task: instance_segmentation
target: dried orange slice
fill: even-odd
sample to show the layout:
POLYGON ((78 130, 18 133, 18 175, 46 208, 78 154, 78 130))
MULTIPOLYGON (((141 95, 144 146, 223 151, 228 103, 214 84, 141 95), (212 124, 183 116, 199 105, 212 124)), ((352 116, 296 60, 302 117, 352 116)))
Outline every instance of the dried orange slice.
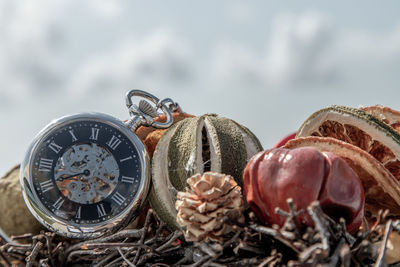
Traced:
POLYGON ((400 133, 400 112, 392 109, 391 108, 378 105, 374 105, 376 106, 363 107, 359 108, 364 111, 368 114, 372 115, 381 120, 392 127, 398 132, 400 133))
POLYGON ((398 180, 400 180, 400 134, 387 124, 375 117, 359 109, 340 106, 332 106, 320 110, 311 115, 303 124, 298 131, 297 137, 315 136, 326 137, 331 137, 354 145, 369 153, 385 166, 393 175, 398 180))
POLYGON ((396 180, 390 172, 378 161, 367 152, 353 145, 333 138, 325 137, 318 137, 312 136, 310 137, 297 138, 289 141, 284 147, 287 148, 292 149, 300 147, 313 147, 322 152, 331 152, 343 158, 352 168, 358 175, 363 184, 366 202, 366 210, 375 215, 378 209, 389 209, 392 215, 400 216, 400 182, 396 180))

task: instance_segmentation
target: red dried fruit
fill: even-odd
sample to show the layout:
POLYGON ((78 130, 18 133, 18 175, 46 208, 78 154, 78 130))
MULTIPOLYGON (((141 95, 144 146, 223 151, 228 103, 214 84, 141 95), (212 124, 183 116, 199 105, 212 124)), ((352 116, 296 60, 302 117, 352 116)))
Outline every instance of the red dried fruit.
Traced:
POLYGON ((392 174, 388 169, 375 158, 367 152, 358 147, 340 140, 328 137, 319 137, 312 136, 308 137, 302 137, 290 140, 283 148, 293 149, 301 147, 313 147, 322 152, 330 152, 335 154, 345 160, 349 165, 357 174, 363 184, 365 199, 365 214, 368 221, 375 222, 379 209, 389 209, 392 215, 400 217, 400 183, 392 174))
POLYGON ((244 193, 249 204, 260 220, 268 224, 277 224, 282 226, 285 220, 284 216, 275 213, 275 208, 278 207, 283 210, 288 210, 286 198, 292 198, 298 210, 303 209, 298 216, 298 222, 305 225, 313 225, 312 220, 306 211, 307 206, 314 200, 319 200, 323 211, 337 221, 341 217, 345 218, 347 225, 347 230, 353 233, 359 229, 364 213, 364 191, 360 180, 357 175, 343 159, 330 152, 320 152, 314 148, 304 147, 291 150, 284 148, 277 148, 258 153, 248 163, 243 175, 244 193))

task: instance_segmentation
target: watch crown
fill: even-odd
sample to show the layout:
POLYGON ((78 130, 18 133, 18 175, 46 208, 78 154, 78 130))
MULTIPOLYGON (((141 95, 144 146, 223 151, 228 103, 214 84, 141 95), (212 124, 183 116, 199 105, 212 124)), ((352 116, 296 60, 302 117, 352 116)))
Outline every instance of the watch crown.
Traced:
POLYGON ((156 110, 151 104, 144 100, 140 100, 139 103, 139 107, 138 107, 141 112, 153 118, 158 116, 156 110))

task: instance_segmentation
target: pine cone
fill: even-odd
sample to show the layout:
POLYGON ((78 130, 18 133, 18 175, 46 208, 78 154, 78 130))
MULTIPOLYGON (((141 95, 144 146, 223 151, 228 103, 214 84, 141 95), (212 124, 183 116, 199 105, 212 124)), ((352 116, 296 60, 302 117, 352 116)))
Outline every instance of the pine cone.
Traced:
POLYGON ((185 227, 185 239, 188 241, 207 241, 211 240, 221 242, 225 239, 224 236, 234 230, 232 222, 244 222, 243 211, 243 201, 241 193, 241 189, 234 180, 232 176, 213 172, 207 172, 202 175, 197 174, 187 179, 190 188, 186 188, 186 192, 178 192, 175 206, 178 211, 177 218, 177 222, 180 226, 185 227))

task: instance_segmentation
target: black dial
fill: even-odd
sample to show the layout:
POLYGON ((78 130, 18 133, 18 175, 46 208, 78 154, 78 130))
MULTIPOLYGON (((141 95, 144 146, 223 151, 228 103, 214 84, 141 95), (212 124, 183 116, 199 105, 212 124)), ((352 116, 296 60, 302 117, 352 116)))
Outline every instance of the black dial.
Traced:
POLYGON ((96 224, 110 219, 121 214, 134 199, 138 191, 142 172, 140 158, 134 144, 118 129, 105 123, 87 120, 69 123, 54 129, 47 134, 37 146, 32 164, 32 181, 38 197, 47 210, 55 216, 65 221, 81 225, 96 224))

